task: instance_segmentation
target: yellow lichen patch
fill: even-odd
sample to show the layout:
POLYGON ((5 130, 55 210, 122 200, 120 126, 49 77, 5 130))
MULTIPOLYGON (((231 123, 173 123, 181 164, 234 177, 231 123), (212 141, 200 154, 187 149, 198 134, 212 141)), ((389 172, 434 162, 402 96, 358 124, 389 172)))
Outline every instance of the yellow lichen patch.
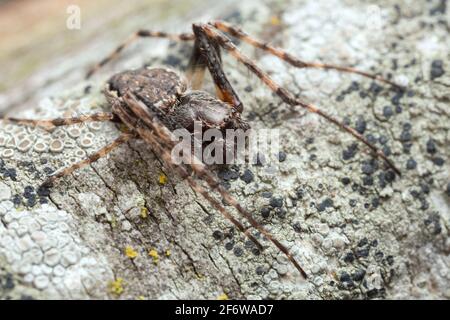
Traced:
POLYGON ((171 252, 168 248, 165 252, 165 254, 168 258, 171 254, 171 252))
POLYGON ((130 129, 124 124, 122 122, 119 126, 119 130, 124 133, 129 133, 130 131, 130 129))
POLYGON ((120 295, 121 295, 124 290, 123 287, 123 278, 117 278, 117 279, 111 282, 110 285, 110 292, 119 296, 120 295))
POLYGON ((125 255, 131 259, 133 259, 137 257, 138 256, 138 252, 134 250, 131 246, 127 246, 125 249, 125 255))
POLYGON ((141 207, 140 210, 140 214, 143 219, 146 219, 147 218, 149 213, 147 208, 145 207, 141 207))
POLYGON ((159 176, 159 184, 163 185, 167 183, 167 176, 163 173, 162 172, 159 176))
POLYGON ((281 24, 281 22, 279 18, 280 17, 274 16, 273 15, 270 19, 270 23, 275 26, 277 26, 281 24))
POLYGON ((159 257, 158 253, 155 249, 151 249, 150 251, 149 249, 148 255, 153 258, 153 263, 156 264, 159 262, 159 257))
POLYGON ((145 300, 145 297, 141 295, 142 296, 138 296, 137 299, 138 300, 145 300))
POLYGON ((223 293, 224 294, 219 295, 217 299, 218 300, 229 300, 229 296, 228 298, 227 294, 223 293))

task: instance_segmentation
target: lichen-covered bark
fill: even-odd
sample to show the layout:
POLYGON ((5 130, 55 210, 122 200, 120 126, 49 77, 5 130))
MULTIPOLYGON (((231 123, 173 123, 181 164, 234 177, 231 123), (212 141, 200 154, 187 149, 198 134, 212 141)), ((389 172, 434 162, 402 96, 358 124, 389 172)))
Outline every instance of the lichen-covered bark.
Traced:
MULTIPOLYGON (((364 0, 296 1, 236 2, 233 11, 223 4, 209 5, 207 11, 193 9, 193 14, 160 23, 162 28, 171 25, 171 30, 187 31, 190 22, 221 17, 240 25, 250 33, 281 46, 303 59, 326 61, 381 73, 409 87, 402 95, 391 88, 357 76, 321 70, 296 70, 270 56, 244 46, 244 51, 249 54, 279 82, 300 96, 350 124, 390 155, 402 172, 402 178, 395 177, 360 144, 351 137, 315 115, 287 107, 243 67, 224 54, 225 69, 245 104, 244 116, 257 128, 278 128, 282 138, 280 161, 276 166, 229 167, 217 173, 225 185, 257 219, 291 250, 310 276, 306 282, 279 252, 263 239, 268 248, 259 255, 253 253, 246 239, 177 176, 166 170, 150 148, 141 141, 133 141, 115 151, 111 155, 64 179, 47 194, 35 189, 47 174, 85 157, 116 137, 119 132, 113 124, 90 124, 57 129, 52 132, 3 123, 0 128, 1 175, 0 190, 0 297, 165 299, 174 298, 256 298, 295 299, 390 298, 450 298, 449 121, 450 79, 449 72, 449 10, 445 1, 419 2, 409 5, 403 1, 379 1, 371 5, 364 0)), ((109 108, 101 92, 106 79, 116 71, 145 65, 166 65, 182 71, 187 63, 190 45, 146 39, 126 51, 118 61, 106 67, 90 81, 79 80, 88 63, 98 61, 121 40, 107 35, 74 58, 54 65, 52 73, 65 69, 70 75, 59 73, 60 85, 41 86, 49 93, 36 108, 21 112, 21 116, 43 118, 92 112, 109 108)), ((46 77, 45 70, 36 77, 46 77)))

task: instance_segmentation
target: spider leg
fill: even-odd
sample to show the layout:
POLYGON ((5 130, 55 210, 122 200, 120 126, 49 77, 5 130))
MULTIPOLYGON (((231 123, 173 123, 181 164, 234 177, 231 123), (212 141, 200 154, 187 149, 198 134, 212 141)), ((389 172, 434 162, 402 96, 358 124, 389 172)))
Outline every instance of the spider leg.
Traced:
POLYGON ((115 58, 127 47, 134 42, 139 38, 145 37, 160 38, 164 38, 176 41, 189 41, 194 40, 194 35, 189 33, 172 34, 170 33, 156 31, 144 30, 140 30, 135 32, 130 36, 121 44, 117 47, 107 56, 102 60, 91 68, 86 75, 85 79, 88 79, 103 66, 115 58))
POLYGON ((117 120, 116 116, 112 113, 108 112, 100 112, 98 113, 78 116, 74 117, 58 118, 45 120, 23 119, 16 118, 6 117, 1 120, 3 120, 15 123, 19 125, 39 126, 45 128, 61 126, 70 125, 79 123, 99 121, 115 121, 117 120))
POLYGON ((213 26, 205 24, 194 25, 194 29, 200 30, 206 34, 210 38, 220 44, 220 46, 230 53, 232 57, 242 63, 286 103, 294 107, 299 106, 306 109, 310 112, 315 113, 326 119, 352 135, 371 149, 376 155, 384 160, 392 170, 393 170, 400 176, 401 174, 399 170, 389 158, 379 149, 371 143, 362 135, 352 128, 346 125, 332 116, 326 113, 317 107, 294 97, 290 92, 279 85, 266 73, 262 70, 236 47, 229 38, 219 31, 216 30, 213 26))
MULTIPOLYGON (((250 224, 254 228, 262 234, 278 248, 282 252, 286 255, 286 256, 302 275, 306 280, 307 276, 305 272, 286 247, 276 239, 262 226, 253 218, 249 211, 242 207, 239 203, 219 182, 203 163, 197 159, 196 161, 191 161, 190 166, 194 174, 199 178, 203 178, 211 189, 218 192, 226 202, 233 206, 250 224)), ((131 93, 127 93, 124 97, 126 104, 137 117, 141 121, 152 130, 159 140, 163 142, 166 147, 172 148, 177 140, 172 134, 159 120, 150 109, 146 107, 143 103, 137 100, 131 93)), ((155 139, 149 138, 151 131, 147 129, 138 129, 137 132, 143 139, 154 145, 155 139)), ((172 159, 170 153, 166 151, 165 159, 168 164, 172 163, 172 159)), ((209 202, 212 199, 206 191, 202 193, 209 202)), ((188 180, 192 187, 192 178, 188 176, 188 180)), ((121 117, 126 124, 128 120, 121 117)), ((183 171, 183 176, 187 175, 183 171)), ((248 237, 250 233, 245 233, 248 237)), ((117 114, 120 116, 120 110, 117 114)), ((182 168, 180 165, 176 168, 182 168)), ((183 169, 176 169, 178 171, 183 169)))
POLYGON ((56 173, 48 177, 48 179, 41 186, 51 186, 58 179, 62 177, 66 176, 70 174, 74 171, 78 169, 82 168, 92 163, 105 156, 113 150, 117 148, 117 147, 131 139, 135 135, 127 133, 122 133, 119 137, 109 144, 98 151, 90 155, 85 159, 74 164, 68 167, 63 169, 56 173))
POLYGON ((229 104, 241 114, 243 110, 243 105, 227 78, 223 70, 220 53, 220 45, 206 36, 203 32, 199 32, 197 28, 193 27, 193 29, 196 39, 193 54, 191 60, 192 64, 190 63, 192 70, 204 70, 207 66, 215 84, 217 97, 222 101, 226 102, 229 104))
POLYGON ((255 47, 263 50, 285 61, 293 66, 300 68, 308 68, 331 69, 342 72, 358 74, 362 76, 383 82, 402 90, 405 88, 378 75, 372 74, 349 67, 335 65, 316 62, 306 62, 301 60, 282 49, 263 42, 251 36, 238 27, 223 21, 215 21, 210 23, 214 27, 235 37, 255 47))
POLYGON ((190 85, 191 89, 196 90, 200 90, 202 87, 206 66, 206 61, 201 53, 199 45, 197 40, 195 40, 193 49, 188 65, 186 73, 186 77, 190 85))

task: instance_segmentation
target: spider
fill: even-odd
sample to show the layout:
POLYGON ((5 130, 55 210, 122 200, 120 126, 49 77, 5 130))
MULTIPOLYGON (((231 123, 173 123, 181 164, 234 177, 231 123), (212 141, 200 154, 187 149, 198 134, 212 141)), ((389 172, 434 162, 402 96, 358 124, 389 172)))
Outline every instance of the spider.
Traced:
POLYGON ((356 131, 313 105, 296 98, 291 92, 277 84, 274 80, 239 50, 229 37, 234 37, 281 59, 296 68, 309 68, 332 69, 342 72, 353 73, 386 83, 396 88, 404 89, 398 85, 377 75, 371 74, 351 68, 328 64, 305 62, 298 59, 284 50, 260 41, 249 35, 239 28, 223 21, 216 21, 207 23, 192 23, 192 33, 173 34, 143 30, 134 33, 111 53, 88 71, 86 78, 90 77, 138 38, 164 38, 177 41, 194 42, 192 52, 185 77, 171 70, 163 68, 142 68, 124 71, 113 76, 108 80, 104 92, 112 112, 103 112, 69 118, 61 118, 46 120, 35 120, 11 118, 6 119, 18 124, 40 126, 61 126, 92 121, 114 121, 125 125, 127 129, 116 140, 85 159, 53 174, 44 182, 43 186, 51 186, 58 179, 103 157, 120 145, 134 138, 140 138, 150 145, 155 153, 164 160, 164 165, 176 172, 198 193, 202 195, 205 199, 261 250, 262 246, 246 227, 231 214, 199 181, 203 180, 211 190, 219 193, 224 201, 235 208, 248 223, 276 246, 289 260, 306 280, 307 274, 285 246, 275 238, 262 226, 251 215, 221 184, 209 168, 201 162, 174 165, 171 160, 170 150, 175 144, 171 130, 181 127, 191 130, 193 121, 201 121, 203 126, 223 130, 227 128, 237 129, 250 127, 241 117, 244 107, 237 94, 229 82, 222 68, 221 49, 229 53, 234 59, 243 64, 285 103, 294 108, 303 108, 310 112, 315 113, 344 130, 366 145, 396 173, 400 176, 400 172, 395 166, 382 152, 356 131), (216 87, 216 97, 201 90, 204 74, 207 67, 216 87))

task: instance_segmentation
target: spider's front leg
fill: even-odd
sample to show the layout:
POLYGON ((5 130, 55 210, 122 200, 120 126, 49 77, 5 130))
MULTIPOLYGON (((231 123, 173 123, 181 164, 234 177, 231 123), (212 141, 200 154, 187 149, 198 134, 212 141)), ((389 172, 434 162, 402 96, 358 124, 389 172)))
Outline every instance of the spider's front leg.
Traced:
POLYGON ((349 67, 317 62, 307 62, 303 61, 284 50, 273 46, 268 43, 263 42, 251 36, 238 27, 230 24, 224 21, 216 21, 209 23, 219 30, 225 32, 230 35, 251 45, 277 57, 297 68, 314 68, 330 70, 334 70, 342 72, 357 74, 368 78, 389 84, 398 89, 404 90, 404 87, 378 75, 359 70, 349 67))
POLYGON ((363 135, 332 116, 326 113, 319 108, 313 105, 296 98, 292 93, 278 84, 265 72, 260 68, 249 58, 240 51, 229 38, 210 24, 194 24, 194 32, 203 34, 211 41, 218 44, 239 62, 243 64, 263 82, 267 86, 282 99, 282 101, 293 107, 300 107, 304 108, 310 112, 315 113, 336 125, 353 136, 371 149, 374 153, 377 156, 384 160, 391 169, 400 176, 401 175, 400 171, 388 157, 378 148, 367 140, 363 135))

